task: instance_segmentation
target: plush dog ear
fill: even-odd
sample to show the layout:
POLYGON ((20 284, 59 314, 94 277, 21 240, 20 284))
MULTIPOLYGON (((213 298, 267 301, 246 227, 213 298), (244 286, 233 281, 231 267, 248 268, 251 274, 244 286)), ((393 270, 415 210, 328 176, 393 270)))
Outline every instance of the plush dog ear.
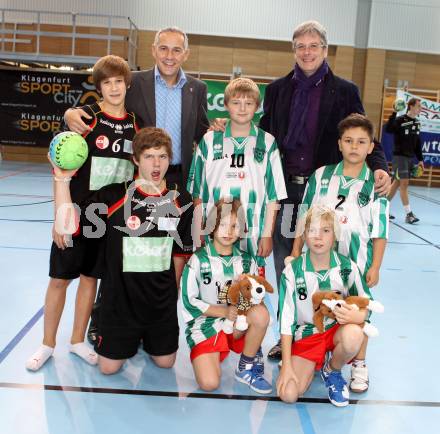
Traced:
POLYGON ((259 283, 259 284, 263 285, 267 293, 274 293, 274 290, 270 283, 264 278, 260 276, 253 276, 251 277, 259 283))
POLYGON ((239 282, 232 283, 228 290, 228 297, 232 305, 237 305, 239 301, 239 298, 241 281, 239 282))
POLYGON ((317 291, 312 295, 312 299, 313 307, 314 311, 317 311, 322 301, 325 297, 326 293, 322 291, 317 291))
POLYGON ((360 309, 364 309, 368 306, 370 301, 368 298, 359 296, 350 296, 345 299, 345 300, 347 304, 353 304, 357 305, 360 309))

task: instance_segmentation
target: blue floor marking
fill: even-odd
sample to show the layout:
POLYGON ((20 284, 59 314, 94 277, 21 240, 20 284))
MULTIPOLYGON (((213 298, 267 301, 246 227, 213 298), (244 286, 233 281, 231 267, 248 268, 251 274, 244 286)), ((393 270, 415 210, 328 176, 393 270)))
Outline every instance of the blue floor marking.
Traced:
POLYGON ((297 403, 296 408, 298 412, 301 424, 304 434, 315 434, 315 430, 314 430, 310 415, 309 414, 307 410, 306 405, 297 403))
POLYGON ((27 247, 10 246, 6 246, 0 245, 0 248, 3 249, 9 249, 26 250, 45 251, 50 251, 50 249, 48 248, 27 247))
POLYGON ((30 330, 35 324, 43 315, 44 311, 44 306, 39 309, 39 310, 28 322, 17 334, 6 346, 0 353, 0 365, 5 359, 18 344, 30 330))

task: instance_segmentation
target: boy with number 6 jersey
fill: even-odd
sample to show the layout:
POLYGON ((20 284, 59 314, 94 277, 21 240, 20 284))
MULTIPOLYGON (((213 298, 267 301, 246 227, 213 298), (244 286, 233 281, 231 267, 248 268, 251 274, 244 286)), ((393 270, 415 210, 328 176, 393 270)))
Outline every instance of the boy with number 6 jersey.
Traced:
MULTIPOLYGON (((87 160, 68 181, 54 177, 54 188, 57 183, 68 182, 72 202, 84 209, 84 204, 93 193, 108 184, 130 180, 133 176, 134 167, 131 161, 132 155, 132 140, 137 130, 135 115, 125 111, 125 94, 131 82, 131 72, 126 61, 118 56, 108 55, 98 60, 93 69, 93 80, 97 90, 102 96, 102 101, 82 108, 90 115, 88 122, 91 126, 85 136, 89 151, 87 160)), ((42 344, 26 363, 26 368, 36 372, 53 354, 59 322, 63 311, 67 288, 72 279, 79 278, 72 335, 69 350, 91 365, 97 364, 97 354, 84 343, 85 332, 95 298, 97 279, 103 275, 103 233, 92 234, 83 232, 80 228, 72 237, 58 234, 54 226, 49 271, 50 279, 46 294, 44 317, 44 335, 42 344)))

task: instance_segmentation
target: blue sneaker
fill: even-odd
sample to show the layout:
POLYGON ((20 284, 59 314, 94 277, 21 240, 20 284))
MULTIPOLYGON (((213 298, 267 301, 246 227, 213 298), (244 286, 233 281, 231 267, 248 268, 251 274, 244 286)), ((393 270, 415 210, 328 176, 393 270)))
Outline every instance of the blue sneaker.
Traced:
POLYGON ((246 368, 244 370, 240 371, 236 368, 235 375, 236 380, 242 383, 246 384, 254 391, 261 394, 268 394, 272 392, 272 386, 268 381, 264 379, 263 375, 264 371, 264 363, 253 364, 246 364, 246 368))
POLYGON ((321 370, 321 376, 325 384, 328 389, 328 394, 330 402, 334 405, 338 407, 343 407, 349 405, 349 393, 346 382, 342 376, 341 371, 332 371, 328 373, 324 370, 325 366, 321 370))

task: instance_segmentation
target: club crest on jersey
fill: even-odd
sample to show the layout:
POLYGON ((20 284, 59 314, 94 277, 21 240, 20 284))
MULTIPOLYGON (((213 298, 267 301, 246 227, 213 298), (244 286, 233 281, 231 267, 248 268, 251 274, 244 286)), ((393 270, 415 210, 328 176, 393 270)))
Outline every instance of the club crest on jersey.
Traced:
POLYGON ((109 139, 105 135, 101 135, 97 137, 95 143, 97 147, 98 148, 102 150, 107 148, 109 145, 109 139))
POLYGON ((362 192, 360 192, 359 191, 357 201, 358 199, 358 204, 360 207, 364 207, 369 203, 370 199, 369 195, 366 194, 362 192))
POLYGON ((133 215, 128 218, 126 223, 128 228, 132 230, 136 230, 140 227, 141 223, 139 216, 133 215))
POLYGON ((261 163, 263 162, 265 155, 266 151, 264 148, 256 147, 254 149, 254 158, 256 162, 261 163))
POLYGON ((348 278, 352 270, 344 268, 339 271, 339 273, 344 283, 348 281, 348 278))

